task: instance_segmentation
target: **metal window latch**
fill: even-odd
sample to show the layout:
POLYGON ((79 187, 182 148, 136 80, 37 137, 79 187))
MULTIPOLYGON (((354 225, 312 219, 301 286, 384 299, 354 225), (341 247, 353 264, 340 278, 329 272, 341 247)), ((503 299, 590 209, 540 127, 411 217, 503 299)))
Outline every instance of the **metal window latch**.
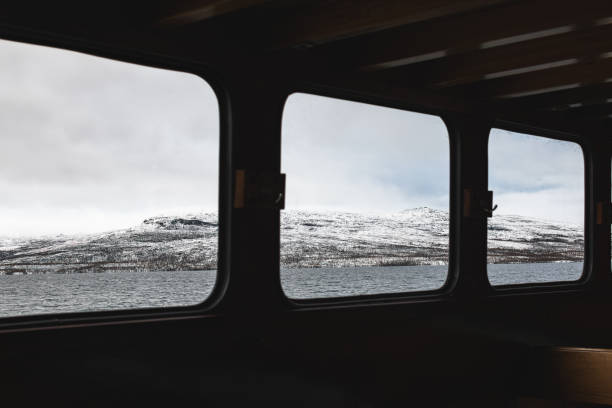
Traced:
POLYGON ((608 224, 612 224, 612 203, 600 202, 596 202, 596 224, 599 225, 608 224))
POLYGON ((497 205, 493 205, 493 191, 481 191, 470 189, 464 189, 463 213, 464 217, 492 217, 493 213, 498 207, 497 205))
POLYGON ((269 208, 284 209, 285 205, 285 184, 286 178, 285 174, 264 171, 236 170, 235 175, 234 208, 269 208))

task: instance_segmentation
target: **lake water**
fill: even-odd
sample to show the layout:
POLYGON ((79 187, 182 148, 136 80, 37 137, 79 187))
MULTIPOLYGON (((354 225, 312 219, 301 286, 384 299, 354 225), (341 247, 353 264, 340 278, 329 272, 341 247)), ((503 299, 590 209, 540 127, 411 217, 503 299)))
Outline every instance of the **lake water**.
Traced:
POLYGON ((207 298, 213 289, 216 277, 216 271, 207 271, 113 272, 69 274, 40 274, 0 276, 0 316, 29 315, 48 313, 74 312, 179 306, 198 304, 207 298))
MULTIPOLYGON (((198 304, 210 295, 216 279, 216 271, 185 271, 129 272, 62 274, 0 275, 0 316, 33 315, 37 314, 181 306, 198 304)), ((280 274, 283 289, 288 297, 298 299, 409 292, 438 289, 445 283, 448 266, 390 266, 383 267, 326 268, 306 269, 283 269, 280 274)), ((583 263, 540 263, 536 264, 501 264, 489 265, 489 280, 495 285, 518 283, 530 283, 577 280, 582 274, 583 263)))
MULTIPOLYGON (((283 289, 288 297, 295 299, 324 298, 373 294, 396 293, 433 290, 440 289, 445 283, 448 269, 447 265, 441 266, 402 266, 300 269, 286 269, 280 272, 283 289)), ((492 285, 501 285, 525 283, 541 283, 557 281, 575 281, 582 275, 583 267, 583 262, 570 262, 564 263, 501 264, 488 264, 489 280, 492 285)))

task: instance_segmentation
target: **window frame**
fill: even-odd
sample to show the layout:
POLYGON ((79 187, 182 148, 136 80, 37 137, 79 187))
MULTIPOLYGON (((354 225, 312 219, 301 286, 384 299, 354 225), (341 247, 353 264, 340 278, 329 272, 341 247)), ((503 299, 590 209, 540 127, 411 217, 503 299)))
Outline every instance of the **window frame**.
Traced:
POLYGON ((141 52, 137 53, 104 45, 29 32, 25 33, 16 30, 0 29, 0 39, 30 45, 38 45, 142 66, 186 73, 197 76, 211 88, 217 100, 219 128, 218 151, 217 199, 218 205, 217 269, 215 283, 208 297, 198 304, 184 306, 150 307, 127 309, 113 309, 98 311, 80 311, 8 316, 0 318, 0 332, 17 331, 88 325, 100 325, 120 323, 132 323, 144 321, 158 321, 201 318, 203 314, 208 313, 218 305, 226 292, 229 280, 229 240, 228 227, 231 216, 232 177, 231 161, 230 102, 227 90, 223 85, 223 77, 208 66, 191 61, 141 52))
MULTIPOLYGON (((359 92, 348 91, 330 87, 299 83, 287 88, 284 98, 283 109, 283 115, 290 96, 298 93, 372 105, 376 106, 429 115, 438 117, 446 128, 449 146, 449 205, 448 268, 445 282, 439 289, 422 291, 345 296, 329 298, 295 299, 288 297, 282 287, 280 276, 280 227, 277 236, 278 241, 275 268, 275 273, 279 290, 284 301, 289 307, 302 309, 306 308, 331 307, 359 305, 425 302, 436 302, 449 300, 457 283, 458 259, 458 229, 457 225, 460 199, 458 195, 458 184, 456 179, 458 174, 458 140, 453 128, 450 124, 446 112, 439 109, 432 109, 406 102, 400 102, 383 98, 369 96, 359 92)), ((282 128, 279 137, 281 143, 281 154, 282 156, 282 128)), ((286 174, 290 181, 291 174, 286 174)), ((279 213, 279 227, 280 225, 280 211, 279 213)), ((280 159, 282 169, 282 157, 280 159)))
MULTIPOLYGON (((217 279, 209 297, 200 304, 189 306, 63 313, 6 317, 0 319, 0 332, 39 330, 63 327, 92 326, 187 319, 198 319, 209 316, 223 300, 229 284, 230 272, 230 224, 232 216, 233 173, 232 160, 231 101, 227 78, 207 65, 179 58, 161 56, 150 53, 140 53, 111 46, 46 34, 20 31, 16 29, 0 28, 0 39, 51 47, 157 68, 180 71, 199 76, 211 87, 217 98, 219 111, 219 157, 218 212, 219 222, 217 279)), ((276 251, 276 261, 271 267, 276 279, 273 283, 288 311, 399 305, 453 303, 462 296, 456 288, 459 276, 465 272, 459 270, 459 232, 462 221, 460 207, 462 203, 458 145, 462 136, 455 125, 457 115, 486 115, 486 110, 462 107, 449 108, 449 101, 438 100, 443 108, 430 98, 420 99, 420 95, 414 94, 399 100, 392 96, 382 96, 366 91, 312 83, 296 80, 281 84, 286 100, 293 93, 304 93, 438 116, 445 123, 449 140, 449 262, 446 282, 440 289, 432 291, 356 296, 339 298, 294 300, 286 296, 280 283, 280 251, 276 251)), ((594 247, 594 211, 593 207, 594 175, 593 164, 594 148, 589 138, 575 133, 557 131, 497 117, 492 123, 489 132, 493 127, 578 143, 582 147, 585 170, 585 211, 585 252, 583 273, 580 280, 572 282, 533 283, 501 286, 488 286, 488 291, 478 290, 479 294, 491 299, 501 299, 505 297, 576 293, 585 291, 593 277, 594 247)), ((280 227, 272 245, 280 249, 280 227)), ((488 168, 488 137, 486 162, 488 168)), ((527 118, 527 123, 538 123, 527 118)), ((280 133, 277 138, 282 142, 280 133)))
MULTIPOLYGON (((561 290, 568 291, 583 290, 592 278, 594 256, 593 252, 594 232, 593 194, 594 188, 593 167, 593 147, 589 140, 575 133, 557 131, 501 120, 497 120, 492 123, 487 136, 487 184, 489 188, 489 147, 491 130, 497 129, 561 141, 573 142, 580 147, 583 159, 584 203, 583 215, 584 219, 584 228, 583 232, 584 248, 583 269, 580 278, 574 281, 559 281, 536 283, 524 283, 501 285, 492 285, 489 278, 487 262, 486 279, 494 295, 506 295, 531 293, 554 292, 561 290)), ((488 257, 488 227, 487 229, 486 253, 488 257)))
MULTIPOLYGON (((456 289, 460 274, 466 274, 459 266, 459 231, 461 227, 462 217, 460 205, 462 201, 461 186, 460 152, 458 146, 462 137, 461 133, 454 125, 457 114, 448 109, 430 108, 423 104, 413 102, 412 98, 401 101, 364 92, 324 85, 298 82, 287 87, 285 100, 294 93, 302 93, 363 103, 437 116, 441 118, 445 124, 448 132, 450 157, 449 216, 449 267, 446 281, 442 288, 432 291, 410 292, 315 299, 291 299, 285 295, 280 282, 280 250, 278 251, 275 272, 277 279, 277 285, 285 302, 292 309, 305 310, 330 309, 347 307, 396 305, 453 302, 462 296, 456 289)), ((550 128, 517 121, 497 116, 492 118, 486 140, 486 163, 488 172, 488 147, 490 131, 495 128, 559 140, 574 142, 579 145, 582 151, 584 171, 584 260, 583 271, 580 279, 572 282, 551 282, 493 286, 488 279, 488 269, 485 269, 485 279, 488 290, 477 292, 489 299, 504 299, 510 297, 539 296, 554 294, 565 294, 569 295, 586 291, 594 276, 594 212, 593 207, 594 177, 593 160, 594 148, 590 139, 583 134, 577 132, 556 130, 550 128)), ((277 248, 280 248, 280 227, 277 239, 277 248)), ((485 241, 485 257, 489 247, 485 241)))

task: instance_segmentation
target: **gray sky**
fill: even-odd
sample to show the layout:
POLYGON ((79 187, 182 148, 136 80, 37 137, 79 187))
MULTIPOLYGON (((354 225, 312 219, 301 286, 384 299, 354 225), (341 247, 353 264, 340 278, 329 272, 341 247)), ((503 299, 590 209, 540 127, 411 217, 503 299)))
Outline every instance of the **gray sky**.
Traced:
MULTIPOLYGON (((353 211, 387 212, 422 206, 447 210, 449 205, 449 150, 448 133, 442 121, 437 117, 359 103, 303 94, 293 94, 287 102, 283 120, 283 169, 287 174, 287 208, 344 210, 353 211)), ((582 152, 578 144, 492 129, 489 149, 489 188, 493 190, 498 214, 513 214, 578 224, 583 224, 584 177, 582 152)))
POLYGON ((511 132, 494 128, 490 133, 489 148, 489 188, 494 190, 494 200, 499 206, 497 214, 516 214, 543 219, 556 220, 582 225, 584 221, 584 162, 582 150, 577 143, 511 132))
POLYGON ((397 211, 420 206, 447 209, 449 204, 449 142, 447 130, 441 119, 437 117, 360 103, 304 94, 292 94, 287 101, 283 117, 282 168, 287 174, 287 208, 381 212, 397 211))
MULTIPOLYGON (((0 236, 88 233, 130 227, 150 216, 216 210, 218 174, 218 103, 209 85, 194 75, 139 66, 51 48, 0 41, 0 187, 0 236)), ((423 206, 447 210, 449 201, 449 145, 446 127, 438 117, 312 95, 296 94, 289 96, 283 118, 282 168, 287 174, 287 208, 388 212, 423 206)), ((490 147, 490 188, 494 190, 500 213, 515 214, 583 223, 583 158, 577 145, 493 130, 490 147)))
POLYGON ((0 235, 10 236, 104 231, 136 225, 149 215, 217 209, 218 141, 218 103, 209 85, 194 75, 139 66, 57 49, 4 41, 0 41, 0 159, 0 235))

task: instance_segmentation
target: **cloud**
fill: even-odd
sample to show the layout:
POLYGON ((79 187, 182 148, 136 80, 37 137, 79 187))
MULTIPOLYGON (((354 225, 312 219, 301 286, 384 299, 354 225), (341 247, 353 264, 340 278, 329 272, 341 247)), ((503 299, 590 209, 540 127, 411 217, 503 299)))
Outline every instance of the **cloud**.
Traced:
POLYGON ((91 232, 130 226, 148 216, 164 212, 191 209, 215 210, 217 206, 219 139, 218 103, 210 85, 195 75, 135 65, 47 47, 0 41, 0 59, 5 62, 0 67, 0 119, 0 184, 3 194, 0 204, 0 235, 10 235, 91 232))
POLYGON ((287 101, 283 117, 282 168, 287 174, 287 208, 309 208, 360 211, 395 211, 418 206, 426 206, 447 209, 449 185, 449 142, 447 129, 441 119, 437 117, 383 107, 305 94, 292 94, 287 101))
MULTIPOLYGON (((283 121, 282 167, 287 174, 287 207, 363 211, 378 211, 385 212, 420 206, 449 209, 449 144, 447 131, 441 119, 437 117, 365 104, 305 94, 294 94, 287 101, 283 121)), ((580 146, 574 143, 492 129, 489 145, 489 188, 495 191, 495 201, 499 206, 498 213, 557 220, 582 225, 584 216, 584 162, 580 146)))
MULTIPOLYGON (((219 120, 218 103, 210 86, 198 76, 126 63, 45 47, 0 40, 0 90, 0 189, 4 192, 0 204, 0 235, 83 233, 128 227, 154 214, 217 209, 219 120)), ((331 209, 353 211, 389 212, 420 206, 449 209, 449 142, 447 129, 439 117, 307 94, 293 94, 287 101, 282 124, 282 168, 287 174, 287 208, 331 209)), ((501 212, 579 223, 583 222, 584 176, 582 154, 578 145, 493 129, 489 151, 489 183, 501 212)))
POLYGON ((577 143, 493 129, 489 141, 489 188, 494 190, 494 201, 499 204, 498 214, 516 214, 526 216, 567 222, 575 224, 584 224, 584 165, 583 152, 577 143))

